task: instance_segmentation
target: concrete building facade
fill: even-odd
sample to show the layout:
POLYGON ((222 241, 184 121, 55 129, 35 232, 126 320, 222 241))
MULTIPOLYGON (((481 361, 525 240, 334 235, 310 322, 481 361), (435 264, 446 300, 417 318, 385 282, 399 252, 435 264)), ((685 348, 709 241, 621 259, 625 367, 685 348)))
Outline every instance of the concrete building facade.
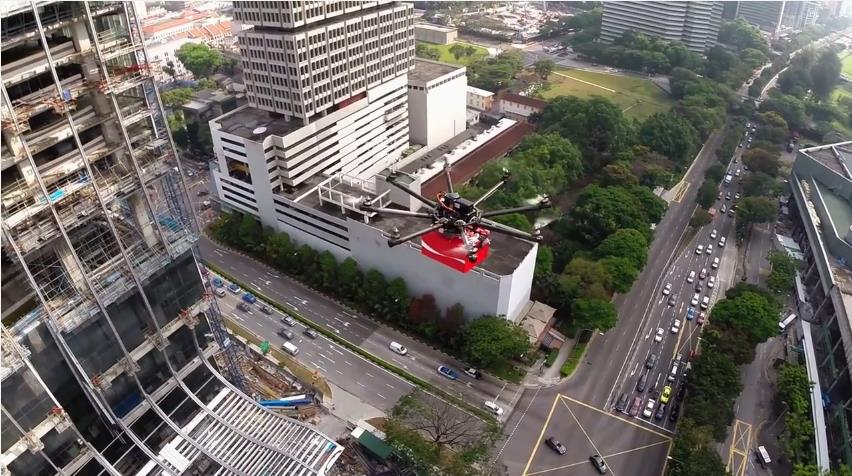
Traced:
POLYGON ((467 107, 479 111, 491 111, 494 105, 494 94, 495 93, 471 86, 467 86, 467 90, 466 99, 467 107))
POLYGON ((227 336, 197 257, 197 230, 177 154, 167 128, 163 107, 150 68, 140 26, 132 2, 8 2, 0 4, 2 55, 2 164, 2 269, 4 318, 0 331, 0 398, 2 405, 0 460, 3 474, 26 476, 48 474, 172 475, 183 474, 327 474, 343 448, 308 425, 265 410, 245 393, 246 382, 239 364, 240 352, 227 336))
POLYGON ((852 380, 849 373, 852 366, 852 265, 852 142, 847 142, 798 150, 790 181, 792 196, 788 202, 794 225, 792 236, 804 254, 801 279, 797 279, 797 298, 798 312, 810 331, 811 348, 804 346, 809 362, 814 364, 818 375, 808 375, 815 381, 814 392, 822 396, 811 403, 819 414, 814 422, 824 420, 824 425, 817 425, 817 464, 825 470, 831 464, 852 462, 852 447, 849 442, 852 431, 852 380))
POLYGON ((436 44, 446 45, 456 42, 458 35, 458 31, 456 28, 439 25, 421 23, 417 23, 414 28, 416 40, 436 44))
POLYGON ((600 37, 602 43, 611 43, 628 31, 634 31, 671 41, 681 41, 692 51, 703 53, 708 49, 715 45, 723 9, 723 2, 673 1, 616 1, 604 3, 600 37))
POLYGON ((466 105, 467 85, 466 68, 417 58, 414 70, 408 74, 408 84, 409 134, 412 143, 421 144, 430 149, 455 137, 466 129, 466 105))

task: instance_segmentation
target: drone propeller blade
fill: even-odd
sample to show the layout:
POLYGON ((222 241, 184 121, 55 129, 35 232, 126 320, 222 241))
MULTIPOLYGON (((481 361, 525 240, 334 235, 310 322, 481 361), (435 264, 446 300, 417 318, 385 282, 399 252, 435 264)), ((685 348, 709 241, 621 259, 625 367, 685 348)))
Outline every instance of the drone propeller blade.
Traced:
POLYGON ((393 237, 388 240, 389 247, 393 247, 425 234, 443 227, 448 224, 445 222, 438 222, 428 227, 408 235, 396 238, 393 237))
POLYGON ((476 225, 490 230, 506 234, 518 238, 529 241, 540 242, 542 238, 537 230, 533 233, 527 233, 486 219, 482 219, 476 225))
POLYGON ((433 218, 431 214, 423 212, 411 212, 413 211, 395 209, 378 207, 374 207, 363 202, 360 206, 361 211, 373 212, 381 214, 404 216, 430 219, 433 218))

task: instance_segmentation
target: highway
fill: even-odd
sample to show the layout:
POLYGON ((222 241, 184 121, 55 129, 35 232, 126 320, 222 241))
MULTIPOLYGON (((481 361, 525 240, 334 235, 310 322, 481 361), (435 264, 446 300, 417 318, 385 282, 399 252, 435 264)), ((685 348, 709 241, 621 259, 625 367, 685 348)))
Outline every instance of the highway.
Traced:
MULTIPOLYGON (((344 307, 327 297, 250 258, 218 245, 204 236, 199 241, 200 250, 205 260, 222 269, 283 306, 287 306, 304 317, 419 378, 426 380, 474 405, 482 405, 488 400, 497 402, 504 410, 504 417, 509 414, 512 406, 522 394, 523 388, 484 374, 480 381, 463 374, 464 364, 441 352, 394 329, 382 325, 344 307), (437 373, 437 366, 447 364, 460 374, 458 381, 452 381, 437 373), (391 341, 402 343, 409 351, 406 356, 401 356, 388 348, 391 341)), ((336 345, 329 349, 330 342, 322 338, 321 350, 301 350, 298 359, 310 367, 318 369, 328 380, 358 396, 371 395, 364 400, 379 408, 393 406, 401 394, 392 393, 395 398, 383 391, 386 384, 398 378, 370 363, 372 376, 379 372, 387 375, 377 379, 378 389, 370 387, 372 382, 353 367, 341 367, 336 356, 344 363, 362 359, 352 352, 336 345), (377 397, 378 392, 385 398, 377 397)), ((241 323, 258 333, 269 337, 271 343, 280 343, 274 332, 283 326, 275 319, 253 310, 251 315, 242 316, 241 323)), ((304 339, 299 331, 299 342, 293 342, 299 347, 304 339)))

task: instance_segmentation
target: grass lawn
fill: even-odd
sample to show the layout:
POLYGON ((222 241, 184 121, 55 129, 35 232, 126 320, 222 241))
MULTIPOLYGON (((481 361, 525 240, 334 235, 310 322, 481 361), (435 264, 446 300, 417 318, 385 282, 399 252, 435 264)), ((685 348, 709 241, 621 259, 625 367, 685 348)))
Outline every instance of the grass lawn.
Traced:
POLYGON ((674 100, 669 97, 666 92, 648 80, 630 76, 622 76, 563 68, 558 68, 547 78, 552 84, 550 89, 542 92, 544 99, 550 99, 557 96, 570 95, 586 98, 596 95, 606 97, 621 107, 627 117, 634 117, 641 120, 655 113, 669 110, 674 104, 674 100))
POLYGON ((847 76, 852 77, 852 53, 847 53, 845 57, 842 58, 842 73, 847 76))
MULTIPOLYGON (((831 101, 843 111, 843 107, 840 107, 840 98, 847 98, 852 99, 852 86, 847 83, 841 83, 836 86, 831 95, 831 101)), ((836 120, 832 122, 832 126, 845 135, 850 138, 852 138, 852 127, 838 121, 836 120)), ((852 59, 852 54, 845 59, 849 60, 852 59)), ((848 64, 844 62, 844 71, 848 64)), ((850 63, 848 67, 852 68, 852 63, 850 63)))
POLYGON ((445 45, 441 45, 424 42, 417 42, 418 44, 422 44, 430 48, 433 48, 439 51, 441 55, 438 61, 451 64, 466 66, 475 61, 488 56, 488 50, 484 47, 465 42, 457 41, 456 43, 445 45), (472 56, 464 56, 457 60, 453 54, 449 50, 452 45, 457 43, 466 46, 472 46, 477 50, 472 56))

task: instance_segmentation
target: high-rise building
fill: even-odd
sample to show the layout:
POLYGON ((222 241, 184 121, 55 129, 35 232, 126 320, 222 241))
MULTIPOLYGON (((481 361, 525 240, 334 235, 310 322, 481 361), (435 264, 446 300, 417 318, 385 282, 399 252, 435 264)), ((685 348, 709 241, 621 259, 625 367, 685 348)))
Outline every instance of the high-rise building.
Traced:
POLYGON ((736 16, 741 17, 761 29, 775 36, 782 27, 800 30, 816 23, 819 13, 821 2, 813 0, 797 1, 781 1, 754 1, 736 2, 736 16))
MULTIPOLYGON (((378 206, 397 206, 415 212, 420 203, 383 180, 390 168, 410 175, 405 179, 419 191, 418 165, 412 165, 404 153, 409 149, 409 101, 427 97, 430 105, 453 102, 446 129, 435 123, 430 129, 442 137, 464 130, 464 69, 425 65, 417 73, 408 75, 415 68, 413 8, 410 4, 386 0, 378 1, 270 2, 234 1, 234 20, 242 23, 238 40, 249 104, 209 121, 216 159, 213 174, 216 198, 224 209, 256 216, 264 225, 288 234, 296 243, 332 253, 337 259, 354 258, 365 271, 374 268, 391 277, 402 277, 413 294, 432 294, 440 306, 447 308, 460 302, 471 315, 493 314, 515 319, 529 298, 537 245, 510 237, 493 237, 492 258, 465 275, 421 256, 418 241, 388 249, 386 236, 398 228, 405 234, 423 225, 360 210, 359 202, 370 198, 378 206), (409 94, 411 87, 425 88, 423 94, 409 94)), ((414 106, 437 122, 436 108, 414 106)))
POLYGON ((784 15, 782 19, 782 26, 791 28, 795 30, 801 30, 816 23, 819 13, 821 2, 816 0, 806 0, 804 1, 789 1, 785 2, 784 15))
POLYGON ((604 43, 611 43, 628 31, 634 31, 671 41, 681 41, 692 51, 702 53, 716 44, 717 36, 723 8, 723 2, 675 1, 614 1, 604 3, 600 40, 604 43))
POLYGON ((222 329, 215 301, 210 299, 195 254, 196 228, 177 159, 132 2, 5 2, 0 5, 2 52, 2 147, 2 337, 0 361, 2 436, 0 463, 6 475, 76 474, 164 474, 325 474, 340 454, 341 447, 311 427, 262 408, 246 395, 236 349, 222 329))

